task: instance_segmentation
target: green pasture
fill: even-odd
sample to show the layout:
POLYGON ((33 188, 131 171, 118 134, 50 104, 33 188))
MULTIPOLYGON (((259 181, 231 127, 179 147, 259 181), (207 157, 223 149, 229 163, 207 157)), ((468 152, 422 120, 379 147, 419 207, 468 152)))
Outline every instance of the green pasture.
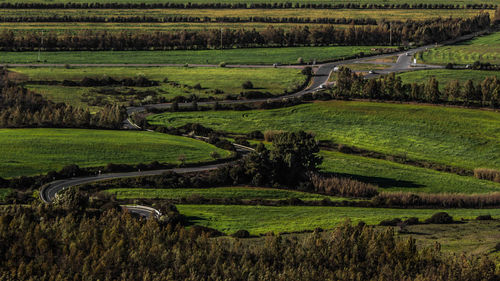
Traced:
POLYGON ((338 59, 355 55, 362 52, 366 54, 376 53, 371 49, 382 48, 379 46, 332 46, 330 47, 298 47, 276 48, 249 48, 214 50, 183 50, 161 51, 79 51, 41 52, 41 62, 38 61, 38 52, 0 52, 0 63, 13 64, 41 63, 62 64, 187 64, 213 64, 217 65, 222 62, 229 64, 272 64, 276 63, 289 64, 296 64, 300 56, 306 63, 315 60, 319 61, 338 59))
POLYGON ((489 181, 480 180, 473 177, 461 176, 450 173, 440 172, 433 170, 395 163, 390 161, 363 157, 336 152, 322 151, 321 154, 324 158, 323 163, 321 167, 322 171, 336 174, 340 176, 347 177, 377 185, 380 191, 392 192, 400 191, 417 193, 421 192, 426 193, 477 193, 500 192, 500 184, 489 181))
POLYGON ((477 61, 486 63, 487 62, 494 64, 500 64, 500 31, 492 34, 479 37, 454 45, 444 46, 426 51, 419 56, 419 62, 423 62, 433 64, 445 64, 449 63, 460 64, 471 64, 477 61))
POLYGON ((126 164, 148 163, 153 161, 157 161, 166 163, 179 164, 179 156, 183 155, 186 163, 194 163, 213 160, 210 153, 215 151, 223 157, 228 157, 230 153, 201 141, 188 138, 151 132, 135 131, 97 130, 75 129, 0 129, 0 154, 2 158, 0 165, 0 177, 6 178, 27 175, 33 175, 60 169, 65 165, 76 164, 83 167, 104 166, 109 163, 126 164))
POLYGON ((325 229, 330 229, 348 219, 355 223, 362 221, 368 224, 377 224, 384 219, 417 217, 423 220, 428 218, 437 212, 446 211, 457 220, 463 219, 471 219, 484 214, 490 214, 495 217, 500 216, 500 209, 397 209, 346 207, 320 207, 298 206, 283 206, 279 207, 261 206, 221 205, 177 205, 178 210, 187 217, 192 223, 213 228, 229 234, 241 229, 247 230, 252 234, 260 234, 270 232, 293 232, 307 230, 313 230, 318 227, 325 229))
POLYGON ((179 96, 189 96, 194 94, 200 97, 214 97, 222 99, 228 94, 235 95, 248 90, 243 89, 242 84, 246 81, 252 81, 255 91, 268 92, 277 96, 287 91, 291 91, 305 82, 306 77, 300 73, 301 69, 287 68, 232 68, 210 67, 110 67, 56 68, 58 67, 28 68, 12 68, 13 73, 10 77, 26 84, 28 88, 55 102, 64 102, 76 106, 93 105, 93 101, 98 98, 110 103, 119 103, 127 105, 129 101, 141 101, 146 104, 149 95, 146 91, 154 91, 158 97, 169 99, 179 96), (159 82, 159 86, 151 87, 125 87, 121 86, 91 87, 77 87, 57 85, 40 85, 33 81, 61 81, 66 80, 81 81, 84 77, 97 78, 102 78, 108 76, 117 80, 125 78, 132 78, 140 76, 159 82), (106 89, 114 89, 123 93, 118 95, 105 92, 106 89), (191 88, 199 83, 202 89, 191 88), (145 94, 135 94, 130 91, 141 92, 145 94), (220 90, 223 92, 216 94, 214 90, 220 90), (179 85, 172 84, 173 81, 179 85))
POLYGON ((150 124, 169 126, 179 126, 189 123, 198 123, 217 130, 236 133, 246 133, 256 130, 306 130, 314 133, 319 140, 326 140, 392 155, 399 155, 416 160, 423 160, 471 169, 481 167, 500 169, 500 116, 497 112, 437 106, 408 105, 383 103, 336 101, 317 102, 286 108, 267 110, 237 111, 221 111, 166 113, 149 116, 150 124))
POLYGON ((491 71, 469 70, 438 69, 434 70, 422 70, 402 73, 397 75, 402 79, 403 83, 427 83, 430 77, 434 77, 438 80, 440 88, 443 89, 448 82, 453 80, 457 80, 464 84, 468 79, 472 80, 476 83, 482 82, 486 77, 495 76, 500 79, 500 71, 491 71))
POLYGON ((256 187, 243 187, 226 187, 204 188, 189 188, 167 189, 141 188, 119 188, 107 189, 106 192, 116 195, 117 199, 155 198, 170 199, 177 199, 195 197, 201 197, 209 199, 250 199, 260 199, 279 200, 293 198, 297 198, 301 200, 321 200, 327 198, 331 200, 346 200, 342 198, 335 197, 297 191, 281 189, 256 187))

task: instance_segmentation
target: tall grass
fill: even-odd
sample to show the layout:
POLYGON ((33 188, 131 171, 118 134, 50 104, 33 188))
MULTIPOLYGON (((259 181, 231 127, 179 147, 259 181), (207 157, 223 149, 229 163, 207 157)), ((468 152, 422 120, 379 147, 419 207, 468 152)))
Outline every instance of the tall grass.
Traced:
POLYGON ((336 195, 346 197, 354 197, 369 198, 374 196, 378 194, 377 187, 373 185, 365 183, 355 180, 347 178, 330 177, 326 177, 318 175, 312 175, 311 180, 315 190, 317 192, 330 195, 336 195))
POLYGON ((496 207, 500 206, 500 192, 489 193, 485 194, 453 194, 449 193, 433 194, 425 194, 423 193, 419 194, 400 192, 390 193, 386 192, 382 192, 373 199, 373 200, 377 205, 389 207, 402 207, 406 208, 419 207, 450 208, 475 208, 496 207))
POLYGON ((500 170, 481 168, 476 168, 478 169, 474 169, 474 175, 476 178, 493 181, 498 182, 500 183, 500 170))

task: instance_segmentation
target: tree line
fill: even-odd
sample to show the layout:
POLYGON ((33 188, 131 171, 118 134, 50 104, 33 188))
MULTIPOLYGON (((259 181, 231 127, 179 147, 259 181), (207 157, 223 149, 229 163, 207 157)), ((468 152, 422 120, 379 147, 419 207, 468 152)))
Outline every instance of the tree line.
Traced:
MULTIPOLYGON (((25 207, 17 205, 3 209, 0 216, 0 279, 5 280, 223 280, 443 280, 498 280, 494 262, 486 256, 456 255, 442 253, 439 245, 419 248, 414 238, 397 239, 393 228, 378 229, 364 224, 353 225, 346 223, 326 234, 316 232, 306 235, 301 239, 270 234, 257 243, 243 243, 237 239, 224 241, 210 237, 219 233, 212 229, 196 226, 187 229, 177 224, 155 219, 137 219, 133 216, 110 206, 107 211, 84 209, 80 216, 65 210, 63 206, 37 205, 25 207)), ((169 213, 176 207, 171 205, 169 213)))
POLYGON ((376 79, 366 79, 347 68, 341 68, 337 74, 336 84, 331 93, 333 98, 357 98, 379 100, 408 101, 455 104, 468 106, 472 105, 486 107, 496 108, 500 107, 500 81, 496 76, 486 77, 483 81, 476 83, 469 79, 463 83, 457 80, 453 80, 447 83, 442 91, 440 88, 439 83, 435 77, 430 77, 427 83, 419 83, 403 84, 400 77, 392 73, 376 79))
POLYGON ((417 21, 409 20, 403 23, 389 22, 382 23, 376 26, 352 26, 346 29, 340 29, 330 25, 293 27, 289 30, 268 26, 265 30, 245 29, 223 29, 222 34, 220 29, 170 31, 166 32, 158 31, 125 31, 113 32, 96 30, 68 31, 51 31, 44 33, 42 46, 42 34, 34 32, 20 33, 5 29, 0 34, 0 51, 31 51, 41 49, 47 51, 70 50, 155 50, 220 48, 222 36, 222 48, 249 47, 267 47, 337 45, 386 45, 393 44, 402 45, 412 42, 419 44, 426 44, 443 41, 486 29, 490 26, 490 19, 489 14, 483 13, 473 18, 461 19, 455 18, 441 18, 423 21, 417 21))
POLYGON ((382 4, 371 3, 369 4, 345 3, 338 3, 334 4, 330 3, 259 3, 187 3, 115 3, 43 3, 33 3, 27 2, 21 3, 17 2, 13 3, 8 2, 0 3, 0 9, 495 9, 498 5, 485 3, 469 4, 462 5, 458 4, 406 3, 382 4))

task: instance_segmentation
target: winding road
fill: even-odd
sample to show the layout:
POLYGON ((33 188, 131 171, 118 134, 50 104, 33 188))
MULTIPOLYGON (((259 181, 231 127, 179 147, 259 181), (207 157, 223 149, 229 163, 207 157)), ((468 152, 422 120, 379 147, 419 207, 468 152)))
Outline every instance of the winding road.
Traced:
MULTIPOLYGON (((472 38, 481 34, 481 32, 464 36, 438 44, 428 45, 402 52, 372 56, 318 65, 314 75, 310 84, 306 89, 288 95, 264 99, 242 100, 235 100, 217 101, 221 104, 244 104, 269 101, 277 101, 288 98, 296 97, 300 97, 306 94, 315 92, 322 89, 327 85, 330 74, 336 67, 347 64, 360 63, 369 63, 369 61, 397 56, 399 57, 395 63, 391 63, 391 67, 365 76, 367 78, 372 78, 381 75, 396 72, 401 72, 426 69, 433 69, 444 68, 443 66, 427 65, 412 65, 413 56, 417 53, 446 44, 451 44, 472 38)), ((52 203, 58 192, 73 186, 89 183, 112 179, 141 176, 145 176, 160 175, 166 172, 187 173, 212 170, 230 163, 222 163, 220 164, 206 165, 195 167, 156 170, 105 174, 90 176, 65 179, 52 182, 41 187, 40 194, 40 199, 46 203, 52 203)), ((145 206, 136 206, 125 205, 121 207, 128 209, 131 212, 136 213, 142 216, 148 216, 152 214, 159 216, 160 212, 152 208, 145 206)), ((147 105, 135 107, 128 107, 127 111, 129 115, 136 112, 143 112, 149 109, 169 109, 172 103, 163 103, 161 104, 147 105)), ((124 129, 141 129, 128 118, 124 123, 124 129)), ((32 67, 51 66, 43 63, 39 65, 34 64, 9 64, 12 66, 28 66, 32 67)), ((235 145, 239 152, 246 152, 253 151, 253 149, 239 145, 235 145)), ((256 66, 230 65, 226 67, 275 67, 273 66, 256 66)), ((210 105, 215 103, 213 100, 208 102, 199 102, 198 105, 210 105)), ((130 64, 124 65, 110 65, 104 64, 98 66, 135 66, 130 64)), ((190 103, 179 104, 179 107, 187 107, 192 105, 190 103)), ((136 65, 139 66, 176 66, 174 65, 136 65)), ((214 65, 197 65, 209 67, 214 65)), ((81 66, 90 66, 86 64, 81 66)))

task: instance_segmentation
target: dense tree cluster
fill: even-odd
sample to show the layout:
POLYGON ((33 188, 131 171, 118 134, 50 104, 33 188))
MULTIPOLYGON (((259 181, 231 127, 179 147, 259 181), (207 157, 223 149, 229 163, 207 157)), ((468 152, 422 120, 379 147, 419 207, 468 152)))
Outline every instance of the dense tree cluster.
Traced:
POLYGON ((7 128, 32 127, 56 127, 79 128, 106 128, 110 129, 121 128, 123 121, 127 115, 124 107, 116 105, 107 105, 103 109, 92 115, 88 109, 77 108, 63 103, 54 103, 45 99, 40 95, 21 87, 13 85, 6 85, 0 89, 0 127, 7 128))
POLYGON ((290 3, 252 3, 248 4, 244 3, 216 3, 212 2, 198 3, 171 3, 167 2, 163 3, 120 3, 112 2, 100 3, 96 2, 88 3, 51 3, 29 2, 4 2, 0 4, 0 9, 248 9, 342 9, 494 9, 498 6, 494 4, 467 4, 463 5, 457 4, 448 4, 438 3, 434 4, 426 3, 406 3, 384 4, 369 3, 365 4, 351 3, 290 3))
POLYGON ((421 83, 403 84, 400 77, 393 73, 381 77, 377 79, 366 79, 347 68, 341 68, 337 74, 337 83, 332 92, 334 98, 360 98, 380 100, 411 101, 438 103, 444 103, 468 105, 489 106, 497 109, 500 105, 500 80, 495 76, 487 77, 481 82, 476 84, 471 80, 467 80, 464 84, 457 80, 453 80, 447 83, 443 90, 440 90, 439 84, 435 77, 431 77, 427 83, 421 83))
POLYGON ((189 230, 154 219, 139 220, 127 213, 112 209, 102 212, 89 212, 83 215, 65 214, 64 210, 41 205, 32 207, 6 207, 0 214, 0 279, 5 280, 226 280, 455 280, 498 280, 499 276, 495 274, 495 265, 488 257, 441 254, 439 245, 418 249, 414 238, 397 239, 392 228, 381 230, 361 224, 357 226, 345 224, 325 235, 316 232, 301 239, 278 236, 266 236, 260 245, 242 243, 238 240, 221 241, 216 238, 209 238, 202 228, 194 227, 189 230))
POLYGON ((420 44, 438 42, 459 37, 463 35, 486 29, 490 26, 489 14, 483 13, 473 18, 461 19, 446 18, 421 21, 409 20, 403 23, 393 22, 384 22, 376 26, 355 26, 345 29, 337 29, 333 25, 317 26, 310 28, 306 26, 292 28, 288 30, 271 26, 261 31, 244 29, 224 29, 221 34, 221 30, 217 29, 203 30, 190 30, 164 32, 156 31, 128 31, 112 32, 96 30, 70 31, 49 31, 44 34, 43 47, 41 34, 33 32, 19 33, 6 29, 0 32, 0 50, 7 51, 23 51, 43 49, 48 51, 63 50, 153 50, 218 48, 221 44, 221 35, 223 48, 248 47, 326 45, 375 45, 402 44, 413 42, 420 44))

